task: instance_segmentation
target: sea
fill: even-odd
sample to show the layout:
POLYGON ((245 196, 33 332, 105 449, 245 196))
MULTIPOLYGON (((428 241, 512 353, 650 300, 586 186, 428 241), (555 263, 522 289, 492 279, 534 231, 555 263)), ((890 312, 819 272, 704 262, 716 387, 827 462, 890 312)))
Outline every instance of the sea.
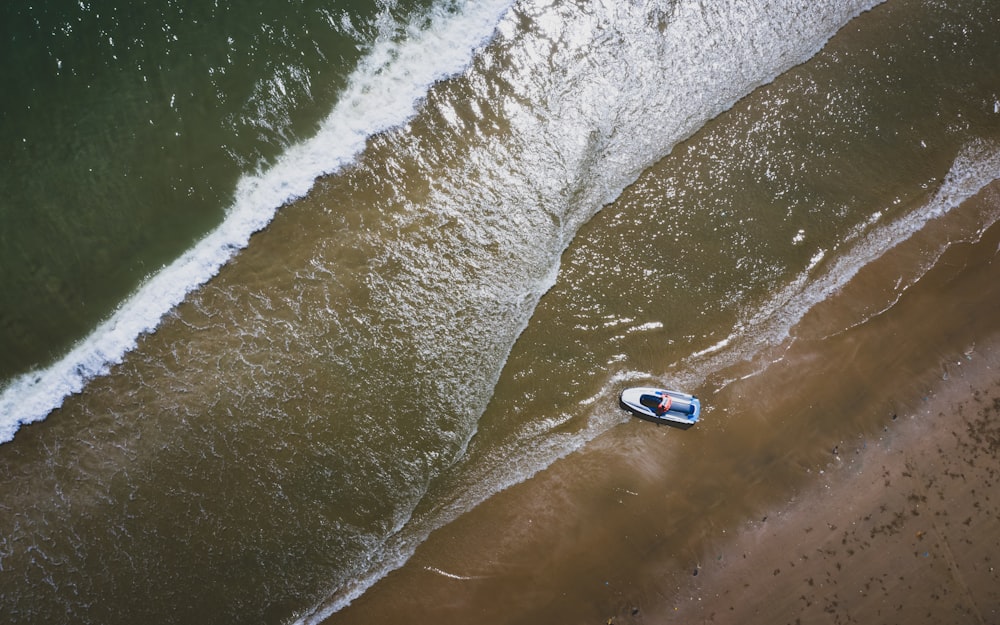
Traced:
POLYGON ((990 186, 1000 175, 1000 5, 992 0, 635 0, 353 0, 78 2, 41 0, 0 7, 2 173, 0 194, 0 612, 9 623, 318 623, 334 615, 408 560, 432 533, 629 422, 617 399, 624 386, 658 384, 703 396, 703 428, 737 416, 712 410, 711 394, 730 383, 720 372, 794 338, 796 326, 889 251, 908 245, 889 284, 856 289, 851 323, 863 323, 892 307, 949 248, 978 241, 1000 219, 1000 199, 990 186))

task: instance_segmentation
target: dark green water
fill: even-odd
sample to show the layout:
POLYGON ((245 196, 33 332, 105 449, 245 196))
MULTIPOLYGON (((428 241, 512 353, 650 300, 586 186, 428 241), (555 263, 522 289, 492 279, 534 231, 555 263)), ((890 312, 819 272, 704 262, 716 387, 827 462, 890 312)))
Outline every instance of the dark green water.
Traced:
POLYGON ((7 60, 0 76, 5 92, 0 118, 0 144, 5 146, 5 170, 0 178, 0 278, 4 291, 0 315, 0 380, 50 363, 87 334, 148 276, 174 259, 220 223, 233 201, 238 177, 270 165, 293 144, 312 136, 335 102, 362 57, 379 38, 398 38, 409 17, 427 8, 429 1, 382 3, 320 0, 236 3, 142 2, 47 2, 7 3, 0 9, 0 54, 7 60))

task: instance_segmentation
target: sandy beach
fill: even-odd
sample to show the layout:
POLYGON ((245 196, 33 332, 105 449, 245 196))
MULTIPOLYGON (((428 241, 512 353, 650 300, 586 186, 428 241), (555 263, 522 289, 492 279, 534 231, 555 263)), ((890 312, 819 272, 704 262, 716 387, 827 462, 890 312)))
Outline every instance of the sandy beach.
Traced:
MULTIPOLYGON (((830 448, 830 463, 787 502, 744 524, 733 539, 712 541, 686 583, 680 586, 673 606, 660 605, 647 622, 722 623, 996 623, 1000 617, 1000 502, 996 494, 1000 462, 1000 342, 992 326, 996 308, 997 226, 975 245, 955 245, 908 296, 857 337, 857 343, 892 345, 878 340, 907 333, 928 346, 926 355, 878 353, 860 347, 855 358, 878 363, 868 374, 887 384, 860 408, 879 412, 879 429, 840 441, 830 448), (940 361, 908 376, 892 375, 901 362, 930 362, 940 361), (979 294, 956 308, 947 304, 948 297, 975 294, 979 294)), ((830 378, 830 384, 844 393, 843 379, 830 378)), ((990 191, 976 201, 990 201, 990 191)))
POLYGON ((718 557, 704 559, 672 607, 660 606, 645 622, 722 623, 995 623, 1000 616, 1000 501, 996 494, 1000 440, 1000 361, 995 345, 985 352, 972 352, 949 368, 949 375, 908 415, 892 415, 882 435, 859 446, 833 450, 834 466, 819 477, 818 483, 781 509, 745 526, 736 539, 715 545, 718 557))

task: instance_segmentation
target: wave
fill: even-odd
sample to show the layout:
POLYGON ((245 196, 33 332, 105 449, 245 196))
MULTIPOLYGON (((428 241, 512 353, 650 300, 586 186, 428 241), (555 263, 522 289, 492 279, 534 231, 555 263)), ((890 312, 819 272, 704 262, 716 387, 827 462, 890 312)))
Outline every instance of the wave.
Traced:
MULTIPOLYGON (((927 203, 893 221, 881 222, 887 211, 878 211, 849 238, 847 248, 824 265, 821 260, 827 255, 821 251, 798 276, 761 306, 743 318, 725 341, 726 349, 720 352, 714 346, 693 355, 700 371, 720 371, 740 361, 750 361, 765 348, 777 346, 792 336, 793 329, 816 306, 834 297, 865 268, 911 239, 932 222, 945 217, 1000 177, 1000 147, 987 142, 978 141, 965 146, 957 156, 936 192, 927 203)), ((924 253, 919 263, 908 276, 898 278, 893 288, 894 296, 878 310, 859 313, 861 318, 848 327, 835 329, 830 336, 845 332, 864 323, 892 308, 909 288, 923 277, 947 249, 958 241, 945 238, 924 253)), ((975 233, 962 232, 959 240, 978 239, 1000 216, 989 213, 975 233)))
MULTIPOLYGON (((369 137, 405 123, 414 115, 432 84, 465 71, 477 50, 491 38, 498 23, 511 4, 511 0, 490 0, 482 2, 466 2, 456 11, 451 1, 434 4, 426 14, 418 15, 402 28, 407 36, 401 41, 381 35, 349 79, 347 87, 313 139, 289 148, 268 170, 241 178, 223 223, 179 258, 146 280, 112 315, 54 365, 15 377, 0 394, 0 443, 9 442, 21 426, 43 419, 71 395, 80 392, 91 379, 105 374, 136 346, 140 336, 155 331, 162 318, 191 292, 211 279, 239 250, 247 246, 252 235, 268 225, 281 206, 307 194, 317 178, 333 173, 351 162, 364 148, 369 137)), ((382 32, 399 31, 399 25, 381 24, 382 32)))

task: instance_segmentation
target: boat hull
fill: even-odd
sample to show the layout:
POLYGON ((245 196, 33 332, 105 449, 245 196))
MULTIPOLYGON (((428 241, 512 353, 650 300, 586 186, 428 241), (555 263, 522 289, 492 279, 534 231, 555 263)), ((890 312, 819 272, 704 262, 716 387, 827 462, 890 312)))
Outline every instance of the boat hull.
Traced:
POLYGON ((651 387, 635 387, 626 389, 620 394, 620 403, 622 407, 640 418, 655 422, 683 428, 691 427, 699 420, 701 407, 697 397, 677 391, 651 387), (669 397, 669 409, 664 412, 656 409, 657 405, 663 402, 663 397, 669 397))

